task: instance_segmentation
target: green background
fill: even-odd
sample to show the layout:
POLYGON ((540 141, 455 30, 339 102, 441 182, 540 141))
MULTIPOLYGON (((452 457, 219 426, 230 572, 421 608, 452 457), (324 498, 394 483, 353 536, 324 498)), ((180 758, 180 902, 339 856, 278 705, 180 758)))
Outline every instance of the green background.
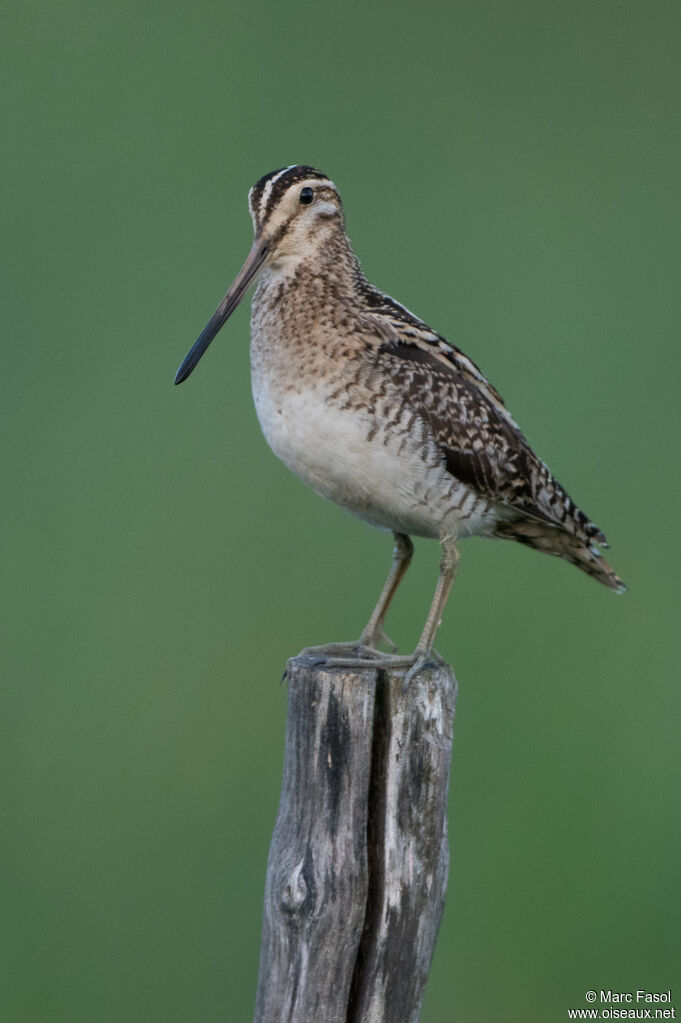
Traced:
MULTIPOLYGON (((172 375, 233 277, 251 244, 246 189, 265 172, 295 162, 309 162, 332 176, 343 194, 351 238, 370 278, 471 354, 498 387, 535 448, 612 541, 611 560, 631 589, 619 599, 571 567, 513 544, 467 541, 438 644, 459 680, 450 812, 452 863, 448 900, 424 1007, 422 1022, 533 1023, 565 1019, 589 988, 673 990, 681 1008, 678 617, 679 127, 681 10, 676 2, 389 2, 122 3, 5 3, 0 37, 4 546, 2 561, 2 964, 0 1018, 11 1023, 247 1021, 251 1016, 256 982, 265 863, 279 795, 287 693, 278 683, 287 657, 305 645, 359 634, 388 568, 390 540, 315 497, 271 455, 259 431, 250 396, 247 302, 238 310, 189 383, 174 389, 172 375)), ((421 630, 437 573, 438 546, 423 540, 387 628, 409 650, 421 630)))

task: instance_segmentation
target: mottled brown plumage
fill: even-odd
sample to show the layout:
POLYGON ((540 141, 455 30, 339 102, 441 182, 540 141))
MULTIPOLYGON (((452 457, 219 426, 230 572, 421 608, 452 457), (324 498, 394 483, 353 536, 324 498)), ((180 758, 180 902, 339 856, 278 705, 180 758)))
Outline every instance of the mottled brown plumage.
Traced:
POLYGON ((454 576, 457 539, 469 535, 508 538, 566 559, 612 589, 624 587, 594 544, 606 545, 604 535, 575 504, 530 447, 497 392, 472 361, 405 308, 367 282, 347 237, 342 205, 335 185, 320 172, 308 166, 293 166, 264 176, 251 190, 248 200, 256 234, 250 255, 224 299, 177 373, 177 384, 186 378, 254 279, 258 280, 252 306, 251 351, 253 393, 260 424, 273 451, 313 489, 378 527, 392 531, 396 539, 394 564, 378 603, 358 643, 315 649, 335 663, 366 663, 408 667, 407 680, 431 658, 433 641, 454 576), (387 609, 412 555, 411 534, 440 539, 443 550, 439 583, 423 633, 414 653, 406 658, 378 653, 387 609))

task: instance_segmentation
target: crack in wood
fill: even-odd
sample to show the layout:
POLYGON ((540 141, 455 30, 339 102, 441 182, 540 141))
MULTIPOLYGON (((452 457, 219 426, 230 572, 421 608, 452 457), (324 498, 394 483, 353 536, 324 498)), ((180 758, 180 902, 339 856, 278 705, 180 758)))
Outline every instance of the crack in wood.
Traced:
POLYGON ((445 664, 421 673, 403 694, 401 672, 324 670, 301 657, 288 662, 289 703, 282 793, 268 861, 259 982, 254 1023, 417 1023, 444 902, 448 867, 446 812, 456 680, 445 664))

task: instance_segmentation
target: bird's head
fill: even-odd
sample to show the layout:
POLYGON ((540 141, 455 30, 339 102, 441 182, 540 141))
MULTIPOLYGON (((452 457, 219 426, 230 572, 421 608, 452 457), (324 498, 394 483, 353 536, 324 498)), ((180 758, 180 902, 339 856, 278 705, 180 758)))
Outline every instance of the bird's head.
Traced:
POLYGON ((265 175, 249 191, 249 206, 255 234, 267 248, 266 264, 273 265, 286 261, 294 263, 315 255, 328 239, 344 227, 342 205, 338 191, 333 182, 322 173, 309 166, 297 165, 265 175))
POLYGON ((213 339, 240 302, 249 287, 266 269, 292 271, 302 262, 318 260, 333 238, 344 234, 344 217, 340 197, 334 183, 320 172, 307 165, 293 165, 264 175, 249 191, 249 206, 254 228, 253 245, 241 269, 212 317, 177 371, 174 383, 179 384, 189 376, 213 339))

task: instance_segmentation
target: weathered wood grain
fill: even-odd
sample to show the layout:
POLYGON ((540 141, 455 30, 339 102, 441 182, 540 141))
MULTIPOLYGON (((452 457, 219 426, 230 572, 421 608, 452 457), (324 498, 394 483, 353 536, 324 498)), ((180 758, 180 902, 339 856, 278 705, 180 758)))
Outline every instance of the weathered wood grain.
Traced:
POLYGON ((403 694, 403 672, 327 670, 302 657, 290 660, 288 669, 289 703, 282 793, 268 861, 261 956, 254 1023, 413 1023, 417 1021, 444 903, 448 869, 446 810, 456 682, 449 667, 441 665, 420 673, 403 694))

